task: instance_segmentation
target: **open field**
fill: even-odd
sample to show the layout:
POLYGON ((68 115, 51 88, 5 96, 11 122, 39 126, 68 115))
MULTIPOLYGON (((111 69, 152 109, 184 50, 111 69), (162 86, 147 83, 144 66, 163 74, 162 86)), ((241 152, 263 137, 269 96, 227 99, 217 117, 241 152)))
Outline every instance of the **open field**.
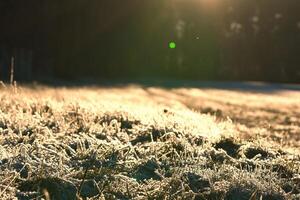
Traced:
POLYGON ((300 199, 300 90, 287 89, 254 91, 249 89, 240 90, 211 88, 181 87, 166 88, 155 86, 126 85, 109 87, 83 87, 57 88, 42 86, 32 86, 0 89, 0 199, 55 199, 59 200, 86 199, 222 199, 233 200, 243 199, 247 200, 262 199, 300 199))

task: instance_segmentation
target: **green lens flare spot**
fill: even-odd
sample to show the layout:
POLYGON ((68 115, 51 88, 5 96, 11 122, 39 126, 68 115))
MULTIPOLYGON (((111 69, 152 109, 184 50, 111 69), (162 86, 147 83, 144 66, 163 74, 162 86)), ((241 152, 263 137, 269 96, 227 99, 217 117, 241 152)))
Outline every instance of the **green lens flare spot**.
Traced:
POLYGON ((170 42, 169 45, 170 50, 171 49, 175 49, 176 47, 176 43, 174 42, 170 42))

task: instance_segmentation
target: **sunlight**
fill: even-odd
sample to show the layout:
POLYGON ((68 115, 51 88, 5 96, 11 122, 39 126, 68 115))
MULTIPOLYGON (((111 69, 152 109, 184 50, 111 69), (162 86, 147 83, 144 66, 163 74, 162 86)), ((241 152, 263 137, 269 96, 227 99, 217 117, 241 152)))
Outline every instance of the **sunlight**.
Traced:
POLYGON ((219 4, 220 0, 200 0, 201 5, 204 7, 210 8, 214 8, 215 7, 219 4))
POLYGON ((214 7, 218 5, 219 5, 221 0, 188 0, 190 1, 184 0, 173 0, 173 2, 184 2, 189 3, 187 2, 193 3, 200 4, 201 7, 213 8, 214 7))

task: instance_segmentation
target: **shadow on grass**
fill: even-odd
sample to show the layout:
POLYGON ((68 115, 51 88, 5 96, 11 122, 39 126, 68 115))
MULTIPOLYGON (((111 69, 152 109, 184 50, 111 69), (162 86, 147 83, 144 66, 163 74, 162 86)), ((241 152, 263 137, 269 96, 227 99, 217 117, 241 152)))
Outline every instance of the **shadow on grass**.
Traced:
MULTIPOLYGON (((275 83, 267 82, 255 82, 223 81, 199 81, 183 80, 161 79, 129 79, 95 80, 79 80, 67 81, 61 80, 55 79, 57 80, 51 80, 43 81, 39 82, 40 84, 54 87, 65 87, 69 88, 84 87, 100 87, 104 88, 119 87, 126 87, 131 85, 135 85, 140 86, 144 88, 153 87, 159 87, 167 89, 186 88, 213 89, 229 90, 240 91, 252 92, 267 93, 274 93, 284 91, 300 91, 300 84, 275 83)), ((39 84, 30 82, 28 83, 24 83, 25 85, 33 88, 39 84)))

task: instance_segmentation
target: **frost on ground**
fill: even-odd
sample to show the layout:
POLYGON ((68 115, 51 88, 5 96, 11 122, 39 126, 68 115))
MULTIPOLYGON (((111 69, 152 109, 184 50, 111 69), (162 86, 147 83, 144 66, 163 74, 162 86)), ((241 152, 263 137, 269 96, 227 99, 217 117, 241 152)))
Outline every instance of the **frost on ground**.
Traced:
POLYGON ((14 91, 3 87, 0 91, 0 199, 55 199, 59 200, 86 199, 243 199, 300 199, 300 93, 295 91, 260 93, 211 89, 184 88, 168 89, 156 87, 143 87, 131 85, 122 87, 52 88, 40 86, 36 87, 21 87, 14 91))

